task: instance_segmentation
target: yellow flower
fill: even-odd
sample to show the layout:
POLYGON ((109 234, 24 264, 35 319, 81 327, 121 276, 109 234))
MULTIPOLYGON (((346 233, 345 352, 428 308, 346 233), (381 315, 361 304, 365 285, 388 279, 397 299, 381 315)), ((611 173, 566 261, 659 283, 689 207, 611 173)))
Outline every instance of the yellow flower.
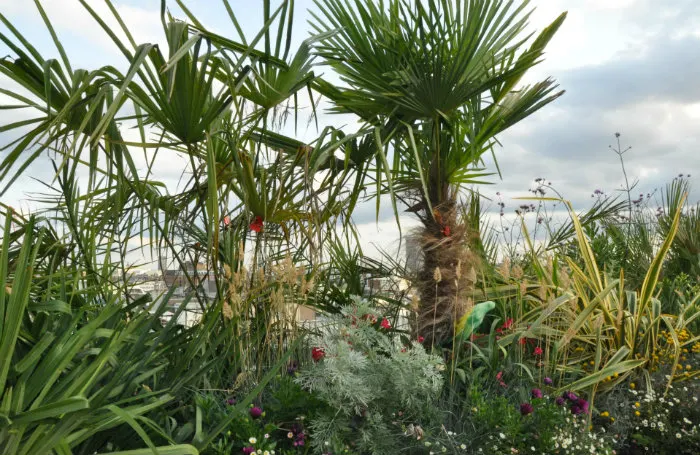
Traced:
POLYGON ((639 411, 635 411, 635 415, 638 416, 640 416, 641 415, 639 411))
POLYGON ((618 376, 620 375, 616 372, 617 373, 614 373, 613 377, 616 378, 620 377, 618 376))
POLYGON ((636 387, 635 383, 630 383, 630 384, 629 388, 634 390, 636 387))
POLYGON ((636 408, 640 408, 640 406, 641 406, 639 402, 635 402, 634 405, 636 408))
POLYGON ((615 418, 613 417, 610 418, 611 422, 615 422, 615 418))
POLYGON ((609 412, 605 411, 601 413, 600 416, 603 417, 607 417, 609 416, 609 412))
POLYGON ((691 370, 692 368, 692 366, 688 364, 688 365, 685 366, 686 371, 687 370, 691 370))

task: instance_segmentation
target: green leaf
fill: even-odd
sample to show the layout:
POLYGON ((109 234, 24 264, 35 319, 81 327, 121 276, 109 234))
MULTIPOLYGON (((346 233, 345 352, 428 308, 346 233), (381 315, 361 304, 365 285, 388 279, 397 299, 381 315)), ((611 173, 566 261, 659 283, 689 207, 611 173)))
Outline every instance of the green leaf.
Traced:
POLYGON ((12 416, 15 425, 25 424, 49 418, 59 417, 66 414, 90 408, 89 400, 84 397, 77 396, 55 402, 48 405, 38 407, 29 411, 12 416))

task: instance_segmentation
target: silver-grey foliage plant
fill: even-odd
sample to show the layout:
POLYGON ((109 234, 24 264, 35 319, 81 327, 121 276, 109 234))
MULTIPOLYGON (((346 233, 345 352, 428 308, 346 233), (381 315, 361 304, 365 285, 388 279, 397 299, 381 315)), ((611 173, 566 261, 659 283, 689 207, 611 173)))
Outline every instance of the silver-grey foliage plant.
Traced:
POLYGON ((316 340, 314 364, 299 374, 297 381, 329 405, 311 423, 314 436, 313 446, 316 453, 337 453, 348 449, 352 453, 392 454, 413 445, 422 444, 420 432, 414 430, 426 425, 435 411, 433 405, 442 390, 444 363, 440 357, 427 353, 418 340, 410 341, 394 332, 390 321, 379 314, 369 301, 354 296, 353 304, 343 309, 340 315, 333 316, 320 337, 316 340))

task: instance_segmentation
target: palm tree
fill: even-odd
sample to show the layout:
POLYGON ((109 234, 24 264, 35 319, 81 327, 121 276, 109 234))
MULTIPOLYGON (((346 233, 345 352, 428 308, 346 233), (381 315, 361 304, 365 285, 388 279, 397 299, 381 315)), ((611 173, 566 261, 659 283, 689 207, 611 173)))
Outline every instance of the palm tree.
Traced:
POLYGON ((230 38, 212 33, 179 1, 190 23, 171 18, 162 9, 162 21, 169 53, 150 43, 137 44, 116 8, 109 7, 113 17, 101 17, 86 0, 79 1, 117 46, 129 66, 124 74, 113 65, 87 70, 74 68, 39 1, 36 5, 61 59, 43 57, 1 13, 0 21, 10 32, 0 32, 0 40, 11 49, 12 56, 0 59, 0 72, 20 88, 0 90, 16 104, 3 107, 33 112, 33 117, 0 125, 0 131, 18 134, 18 140, 2 146, 7 150, 0 162, 0 197, 31 164, 49 151, 58 155, 57 175, 69 169, 69 181, 83 165, 91 175, 82 201, 96 199, 85 207, 94 212, 96 232, 127 233, 123 241, 143 235, 167 250, 182 264, 193 259, 181 244, 197 244, 217 262, 222 220, 227 217, 227 234, 243 240, 291 243, 303 251, 310 243, 318 251, 322 231, 335 230, 336 217, 344 217, 345 205, 351 200, 342 195, 352 171, 333 155, 339 148, 352 155, 349 138, 334 129, 325 130, 316 141, 309 145, 274 132, 287 112, 296 112, 297 97, 307 91, 314 78, 310 38, 295 50, 291 47, 294 1, 262 1, 264 25, 253 39, 244 35, 229 1, 222 2, 238 35, 230 38), (189 162, 184 189, 175 194, 165 194, 154 163, 159 155, 182 154, 189 162), (251 235, 249 226, 259 216, 268 225, 264 236, 251 235), (121 133, 135 125, 141 137, 128 143, 121 133), (137 160, 149 150, 146 170, 138 169, 137 160), (120 39, 107 21, 118 24, 125 39, 120 39))
POLYGON ((333 101, 331 112, 356 114, 371 128, 370 134, 376 147, 373 176, 377 195, 390 193, 394 212, 398 219, 396 200, 406 205, 422 222, 422 266, 417 282, 421 296, 417 332, 430 343, 438 344, 452 337, 455 320, 461 316, 468 305, 465 294, 475 278, 474 261, 464 247, 469 232, 456 215, 460 194, 466 185, 480 183, 485 175, 481 160, 487 152, 493 153, 497 135, 563 94, 551 79, 520 87, 519 82, 528 70, 541 61, 544 49, 565 19, 565 12, 530 42, 526 29, 528 24, 527 1, 480 0, 428 1, 391 0, 376 2, 372 0, 315 0, 319 14, 312 13, 314 30, 322 36, 316 50, 343 80, 343 88, 317 80, 313 87, 333 101))

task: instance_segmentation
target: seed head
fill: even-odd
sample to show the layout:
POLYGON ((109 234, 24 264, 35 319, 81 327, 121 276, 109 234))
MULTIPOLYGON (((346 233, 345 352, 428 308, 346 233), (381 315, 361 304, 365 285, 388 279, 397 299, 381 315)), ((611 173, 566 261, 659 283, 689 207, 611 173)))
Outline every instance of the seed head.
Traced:
POLYGON ((439 266, 434 269, 434 272, 433 277, 435 282, 439 282, 442 281, 442 277, 439 266))

